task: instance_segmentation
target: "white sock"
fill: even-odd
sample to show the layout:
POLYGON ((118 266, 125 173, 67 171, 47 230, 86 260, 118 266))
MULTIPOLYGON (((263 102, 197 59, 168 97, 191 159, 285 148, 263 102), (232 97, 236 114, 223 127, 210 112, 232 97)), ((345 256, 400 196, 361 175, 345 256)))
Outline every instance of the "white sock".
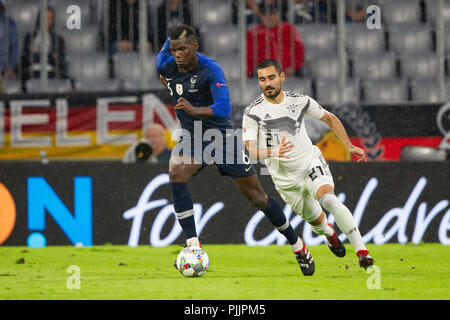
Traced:
POLYGON ((355 248, 356 252, 360 250, 367 250, 362 239, 360 232, 355 223, 352 215, 348 208, 343 204, 339 200, 333 193, 328 193, 323 195, 319 202, 322 206, 324 208, 333 215, 338 226, 342 232, 346 235, 350 242, 355 248))
POLYGON ((326 218, 325 216, 325 218, 320 225, 315 225, 317 226, 311 225, 311 229, 317 234, 320 235, 324 235, 328 237, 331 237, 334 233, 334 229, 331 227, 330 227, 326 218))
POLYGON ((297 242, 295 244, 291 245, 290 244, 293 253, 296 253, 303 249, 304 245, 304 241, 303 243, 302 239, 298 238, 297 242))
POLYGON ((186 242, 187 246, 191 246, 200 247, 200 243, 198 237, 193 237, 186 240, 186 242))

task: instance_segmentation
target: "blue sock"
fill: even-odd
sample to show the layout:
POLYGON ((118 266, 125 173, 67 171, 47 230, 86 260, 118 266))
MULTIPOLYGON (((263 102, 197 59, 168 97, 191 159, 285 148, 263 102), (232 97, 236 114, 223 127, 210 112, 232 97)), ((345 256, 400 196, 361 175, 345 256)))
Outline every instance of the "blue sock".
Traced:
POLYGON ((283 211, 280 206, 278 202, 270 196, 268 194, 268 203, 267 208, 263 211, 265 215, 279 232, 285 236, 289 243, 291 245, 295 244, 298 240, 298 236, 293 229, 289 222, 286 218, 283 211))
POLYGON ((186 182, 172 182, 171 185, 172 198, 174 206, 175 211, 179 222, 187 239, 194 237, 197 237, 193 208, 193 204, 189 190, 186 182))

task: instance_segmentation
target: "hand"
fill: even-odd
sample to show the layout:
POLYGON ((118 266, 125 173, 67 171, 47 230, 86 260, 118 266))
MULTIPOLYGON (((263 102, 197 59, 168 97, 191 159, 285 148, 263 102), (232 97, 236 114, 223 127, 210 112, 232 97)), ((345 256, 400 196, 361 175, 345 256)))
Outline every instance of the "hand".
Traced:
POLYGON ((348 147, 348 151, 357 158, 357 162, 361 162, 362 161, 366 162, 367 160, 364 149, 362 149, 358 147, 352 145, 349 149, 348 147))
POLYGON ((291 142, 285 140, 287 139, 283 136, 281 141, 280 144, 276 147, 274 155, 275 156, 277 157, 289 159, 289 156, 286 154, 292 150, 294 146, 291 142))
POLYGON ((162 75, 159 75, 160 82, 161 82, 164 87, 167 87, 167 83, 165 79, 162 75))
POLYGON ((194 115, 195 113, 195 107, 193 107, 191 103, 184 98, 182 97, 181 97, 176 101, 178 102, 176 106, 175 107, 176 110, 181 109, 182 109, 186 112, 191 115, 194 115))

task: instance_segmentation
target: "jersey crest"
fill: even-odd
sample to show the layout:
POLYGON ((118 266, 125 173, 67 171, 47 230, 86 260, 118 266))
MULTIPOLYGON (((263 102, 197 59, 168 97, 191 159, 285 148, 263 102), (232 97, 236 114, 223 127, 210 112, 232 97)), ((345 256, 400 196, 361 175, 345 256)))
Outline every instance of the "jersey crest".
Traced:
POLYGON ((292 135, 296 134, 300 128, 305 114, 309 108, 310 101, 309 98, 307 103, 300 113, 296 105, 291 105, 288 107, 289 113, 292 116, 298 115, 297 118, 286 116, 278 118, 272 119, 268 118, 260 119, 257 117, 252 115, 248 115, 259 123, 260 127, 268 131, 273 131, 277 130, 281 131, 285 131, 292 135))
POLYGON ((176 90, 177 94, 181 96, 183 93, 183 85, 178 83, 177 85, 176 83, 176 90))

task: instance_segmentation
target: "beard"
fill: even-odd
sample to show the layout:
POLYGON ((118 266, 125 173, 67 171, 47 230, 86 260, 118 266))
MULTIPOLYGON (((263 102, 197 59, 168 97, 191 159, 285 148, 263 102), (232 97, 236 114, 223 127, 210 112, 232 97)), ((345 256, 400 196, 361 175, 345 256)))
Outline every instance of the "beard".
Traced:
POLYGON ((271 94, 267 93, 267 89, 269 88, 266 88, 265 87, 264 94, 267 98, 272 99, 276 98, 280 93, 281 92, 281 88, 275 89, 277 88, 270 87, 268 87, 273 90, 273 93, 271 94))

